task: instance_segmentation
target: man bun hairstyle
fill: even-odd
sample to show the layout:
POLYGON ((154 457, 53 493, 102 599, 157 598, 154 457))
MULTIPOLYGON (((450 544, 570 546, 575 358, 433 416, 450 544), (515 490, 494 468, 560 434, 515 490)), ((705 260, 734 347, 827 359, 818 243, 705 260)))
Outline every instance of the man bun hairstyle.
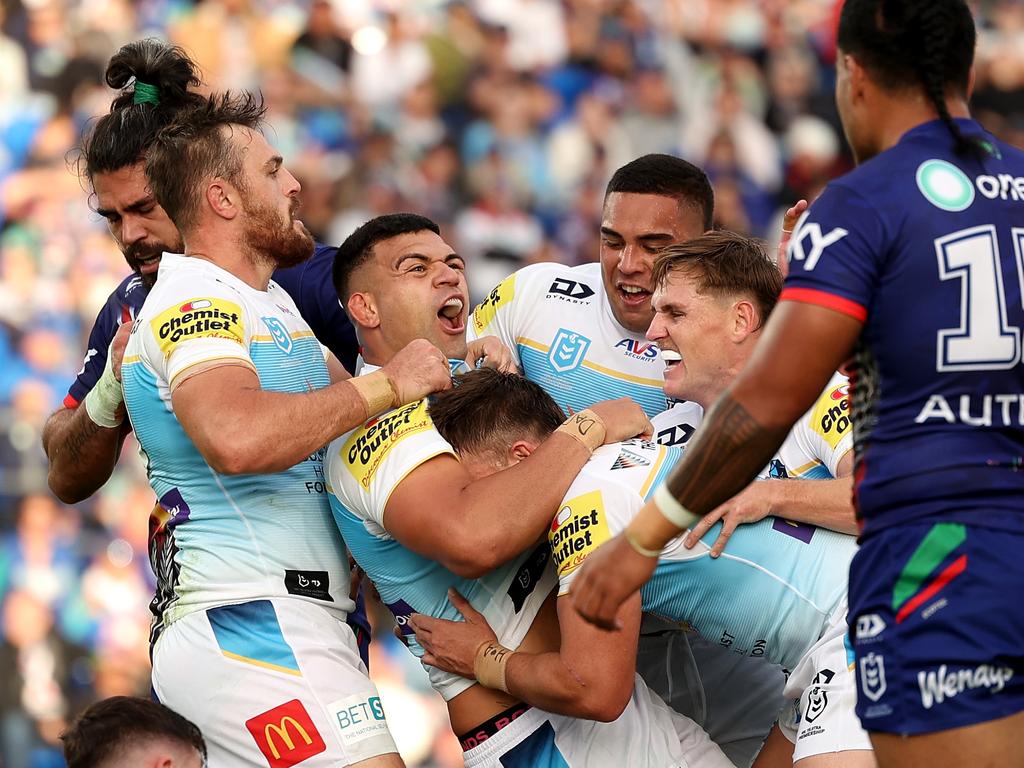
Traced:
POLYGON ((193 90, 201 85, 198 68, 181 47, 170 45, 153 37, 129 43, 121 47, 109 61, 105 74, 105 82, 112 88, 120 91, 113 101, 109 112, 98 119, 83 138, 77 161, 79 173, 91 180, 95 174, 116 171, 141 160, 161 129, 170 123, 179 110, 199 105, 204 98, 193 90))
POLYGON ((919 87, 933 105, 954 139, 956 153, 961 154, 982 152, 979 143, 965 136, 950 114, 946 102, 946 94, 951 89, 966 97, 976 44, 976 32, 971 12, 964 0, 846 0, 841 12, 837 39, 838 47, 856 58, 884 88, 895 90, 910 87, 919 87))
POLYGON ((613 193, 626 193, 656 195, 670 197, 697 210, 701 217, 705 231, 712 228, 714 213, 714 194, 710 183, 703 170, 685 160, 671 155, 654 153, 642 156, 622 166, 616 170, 606 188, 605 197, 613 193))

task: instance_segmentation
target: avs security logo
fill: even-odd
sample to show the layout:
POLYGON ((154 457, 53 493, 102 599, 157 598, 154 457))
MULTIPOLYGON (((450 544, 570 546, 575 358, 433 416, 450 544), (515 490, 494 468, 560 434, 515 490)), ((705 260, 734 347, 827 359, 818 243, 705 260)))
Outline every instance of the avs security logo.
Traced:
POLYGON ((885 673, 884 659, 880 654, 869 653, 859 659, 861 691, 869 700, 878 702, 887 689, 885 673))
POLYGON ((623 350, 626 356, 632 358, 647 362, 651 362, 658 358, 659 350, 658 346, 652 342, 643 342, 632 339, 623 339, 615 345, 615 348, 623 350))
POLYGON ((267 761, 269 768, 289 768, 327 750, 326 744, 316 728, 308 712, 300 700, 294 699, 250 719, 244 723, 267 761))
POLYGON ((807 722, 813 722, 824 712, 828 704, 827 690, 823 687, 830 683, 835 674, 831 669, 820 669, 812 680, 812 685, 808 692, 808 702, 804 717, 807 722))
POLYGON ((578 333, 564 329, 559 329, 552 342, 548 355, 548 359, 554 369, 558 373, 566 373, 576 369, 580 366, 591 343, 590 339, 578 333))
POLYGON ((244 346, 245 340, 241 318, 242 312, 239 305, 225 300, 200 298, 191 300, 160 313, 150 324, 162 352, 167 357, 179 343, 198 338, 219 338, 233 341, 244 346))
POLYGON ((291 335, 282 321, 273 317, 261 317, 262 320, 270 332, 274 344, 286 355, 291 353, 293 346, 291 335))
POLYGON ((974 201, 975 191, 970 179, 956 166, 944 160, 931 159, 922 163, 918 168, 916 174, 916 181, 921 194, 933 205, 948 212, 959 212, 968 208, 974 201))
POLYGON ((563 300, 567 300, 573 303, 586 303, 589 299, 595 295, 595 291, 586 284, 562 278, 556 278, 552 283, 548 290, 548 297, 559 297, 563 300))

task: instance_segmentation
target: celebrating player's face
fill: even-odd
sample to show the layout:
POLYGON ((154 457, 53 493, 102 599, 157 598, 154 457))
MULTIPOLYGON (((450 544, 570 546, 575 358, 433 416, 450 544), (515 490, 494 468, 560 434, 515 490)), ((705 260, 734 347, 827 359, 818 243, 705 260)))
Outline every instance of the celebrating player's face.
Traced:
POLYGON ((139 162, 114 171, 97 173, 92 178, 96 211, 106 219, 110 231, 125 257, 130 268, 150 287, 155 283, 161 255, 165 252, 179 253, 183 251, 182 239, 176 227, 156 201, 148 187, 143 163, 139 162))
POLYGON ((650 324, 653 314, 651 303, 652 284, 651 279, 653 263, 658 251, 665 246, 698 237, 703 231, 702 220, 695 207, 681 204, 674 198, 659 195, 613 192, 605 200, 602 217, 600 258, 604 285, 613 314, 621 325, 635 333, 644 333, 650 324))
POLYGON ((666 366, 664 392, 671 397, 693 401, 708 409, 728 384, 732 377, 731 330, 734 323, 733 302, 730 298, 697 291, 697 281, 683 273, 675 272, 655 291, 652 299, 655 315, 646 336, 658 344, 666 366))
POLYGON ((463 359, 466 353, 465 339, 468 297, 464 260, 439 236, 428 229, 383 240, 374 245, 374 261, 354 279, 353 288, 373 304, 375 320, 389 349, 396 352, 414 339, 423 338, 433 343, 451 359, 463 359))

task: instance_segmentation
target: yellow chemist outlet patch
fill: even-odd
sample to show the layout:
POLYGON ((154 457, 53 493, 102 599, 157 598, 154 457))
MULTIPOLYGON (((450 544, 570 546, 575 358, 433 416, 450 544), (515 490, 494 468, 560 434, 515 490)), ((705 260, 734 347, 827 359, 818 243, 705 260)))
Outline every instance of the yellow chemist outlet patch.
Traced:
POLYGON ((245 346, 245 338, 240 305, 221 299, 197 298, 183 302, 164 311, 151 321, 150 325, 164 355, 168 357, 178 344, 192 339, 203 338, 220 338, 230 340, 245 346))
POLYGON ((427 400, 422 401, 401 407, 378 418, 372 419, 362 428, 354 432, 340 449, 340 455, 344 459, 346 467, 363 488, 367 489, 379 467, 390 451, 403 440, 411 435, 423 432, 433 427, 427 408, 427 400))
POLYGON ((562 577, 576 570, 599 545, 611 538, 601 492, 597 490, 581 495, 570 500, 562 506, 552 523, 548 537, 558 576, 562 577))

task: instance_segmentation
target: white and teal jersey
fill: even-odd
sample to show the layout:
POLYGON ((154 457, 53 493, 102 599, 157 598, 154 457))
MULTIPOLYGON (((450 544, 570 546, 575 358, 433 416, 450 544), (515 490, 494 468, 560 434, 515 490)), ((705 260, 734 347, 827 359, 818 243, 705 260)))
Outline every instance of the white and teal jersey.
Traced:
POLYGON ((217 473, 207 464, 178 421, 172 408, 171 392, 191 375, 220 365, 240 365, 254 370, 264 390, 300 393, 330 384, 323 351, 286 292, 271 281, 266 292, 257 291, 231 274, 204 260, 164 253, 158 281, 136 319, 124 356, 122 375, 126 407, 146 461, 149 480, 158 500, 150 522, 150 553, 158 583, 154 603, 154 639, 163 626, 191 612, 234 603, 291 595, 336 611, 341 619, 355 607, 349 597, 350 577, 344 543, 333 522, 326 496, 321 450, 286 471, 272 474, 227 476, 217 473))
MULTIPOLYGON (((385 510, 391 494, 408 474, 434 457, 456 453, 435 429, 424 400, 387 412, 330 444, 325 461, 330 501, 334 516, 354 558, 373 581, 383 601, 395 617, 412 652, 419 657, 423 652, 406 620, 413 612, 456 621, 461 617, 447 599, 447 590, 453 586, 483 614, 503 645, 516 649, 530 628, 539 609, 557 583, 547 546, 543 543, 479 579, 471 580, 457 576, 438 563, 409 549, 389 535, 385 510)), ((472 686, 474 682, 424 664, 433 686, 447 701, 472 686)), ((436 516, 447 514, 445 509, 435 509, 436 516)))
POLYGON ((599 401, 629 396, 651 417, 665 410, 668 404, 662 390, 664 367, 657 345, 622 327, 613 316, 605 291, 598 262, 571 268, 551 262, 524 267, 500 283, 474 311, 467 330, 469 340, 486 335, 496 335, 512 352, 526 377, 543 387, 563 410, 581 410, 599 401))
MULTIPOLYGON (((692 551, 682 545, 682 535, 665 546, 651 580, 641 589, 643 610, 673 622, 689 624, 705 638, 742 654, 761 657, 790 669, 819 638, 833 613, 840 608, 846 593, 848 568, 856 547, 855 538, 824 529, 771 517, 754 524, 738 526, 721 557, 713 560, 708 553, 722 526, 716 523, 692 551)), ((636 439, 597 449, 566 494, 548 536, 560 582, 560 594, 567 593, 579 567, 597 546, 624 530, 682 455, 682 450, 636 439)))

